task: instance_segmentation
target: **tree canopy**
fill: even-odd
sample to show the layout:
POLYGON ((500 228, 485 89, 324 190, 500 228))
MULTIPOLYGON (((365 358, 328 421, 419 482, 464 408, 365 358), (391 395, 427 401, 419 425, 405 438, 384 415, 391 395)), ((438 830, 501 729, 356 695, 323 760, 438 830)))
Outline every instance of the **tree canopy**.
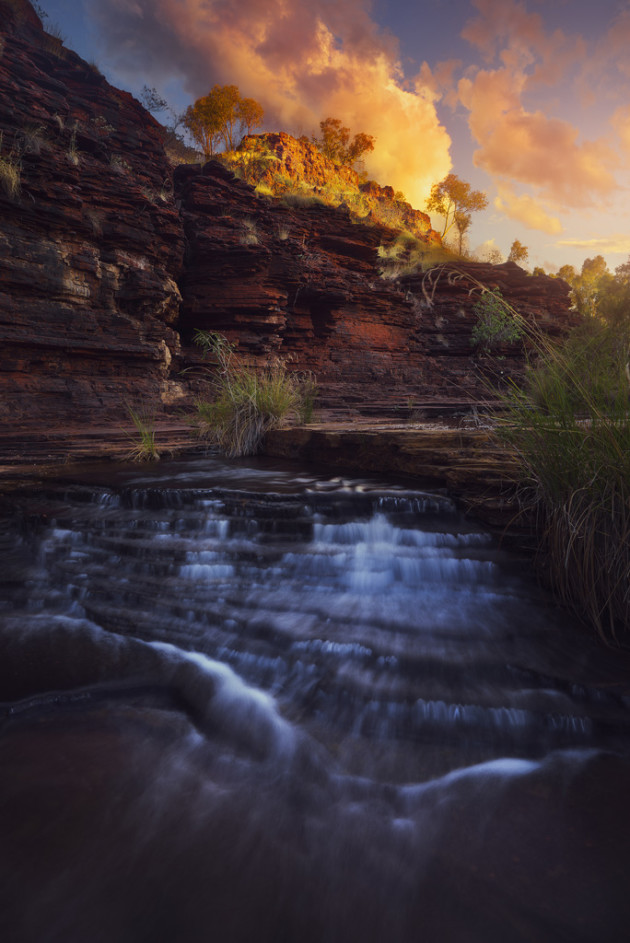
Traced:
POLYGON ((234 151, 246 133, 249 134, 262 123, 264 116, 263 107, 252 98, 243 98, 235 85, 220 86, 215 85, 207 95, 198 99, 185 112, 183 120, 185 126, 206 157, 211 157, 222 145, 226 151, 234 151))
POLYGON ((432 185, 431 193, 426 205, 429 212, 434 212, 444 217, 444 227, 441 235, 443 239, 454 227, 458 235, 458 249, 461 253, 464 237, 471 224, 472 218, 471 214, 487 207, 488 201, 486 194, 482 191, 472 190, 470 184, 461 180, 456 174, 449 174, 439 183, 432 185))
POLYGON ((619 325, 630 322, 630 259, 616 267, 614 274, 610 272, 603 256, 599 255, 584 260, 579 274, 572 265, 563 265, 556 274, 571 286, 573 303, 581 315, 601 318, 613 324, 619 325))
POLYGON ((508 260, 517 263, 526 262, 528 258, 528 248, 522 244, 519 240, 514 240, 510 249, 508 260))
POLYGON ((325 156, 341 164, 349 166, 361 158, 364 154, 373 150, 375 141, 374 137, 363 132, 356 133, 350 141, 350 129, 342 125, 341 120, 334 118, 328 118, 320 122, 321 138, 314 137, 313 142, 325 156))

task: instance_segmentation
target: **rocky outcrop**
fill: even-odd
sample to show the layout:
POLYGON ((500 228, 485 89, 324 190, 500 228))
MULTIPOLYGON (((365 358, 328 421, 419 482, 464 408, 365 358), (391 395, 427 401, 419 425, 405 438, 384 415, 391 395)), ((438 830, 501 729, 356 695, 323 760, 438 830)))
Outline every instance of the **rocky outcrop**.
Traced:
POLYGON ((171 381, 170 364, 179 349, 177 326, 180 296, 177 284, 183 260, 183 231, 171 192, 171 172, 163 151, 159 126, 130 95, 111 87, 99 72, 44 32, 30 5, 19 0, 0 0, 0 128, 5 172, 0 183, 0 400, 3 420, 24 425, 34 422, 87 422, 125 414, 125 402, 156 401, 177 397, 179 390, 171 381), (7 185, 7 166, 19 173, 19 189, 7 185))
POLYGON ((246 136, 235 156, 236 163, 240 160, 250 181, 265 184, 278 196, 286 192, 312 192, 314 196, 320 196, 331 205, 347 205, 359 220, 406 229, 422 242, 431 245, 441 245, 441 238, 431 227, 430 216, 414 208, 390 186, 383 187, 372 180, 367 180, 352 167, 337 163, 322 154, 316 145, 305 137, 297 139, 283 131, 246 136))
POLYGON ((483 286, 501 289, 504 298, 525 316, 556 332, 568 325, 568 288, 563 282, 544 276, 532 277, 512 262, 499 267, 475 262, 459 266, 437 266, 428 272, 394 279, 383 277, 379 249, 393 242, 396 234, 387 227, 357 223, 347 209, 314 204, 295 208, 260 196, 216 161, 203 166, 182 166, 176 170, 175 184, 187 238, 186 268, 181 284, 183 301, 180 325, 186 340, 195 329, 220 331, 238 346, 239 352, 256 362, 276 353, 299 369, 315 372, 320 389, 320 406, 338 413, 353 411, 368 415, 400 415, 438 405, 455 409, 488 397, 487 377, 517 376, 523 368, 522 344, 501 347, 492 358, 478 355, 471 345, 471 334, 477 319, 474 308, 483 286))
MULTIPOLYGON (((402 245, 396 229, 360 219, 347 206, 331 207, 315 200, 286 202, 263 195, 217 162, 171 168, 164 153, 161 128, 133 97, 112 87, 97 71, 45 32, 27 0, 0 0, 0 390, 0 416, 12 442, 14 428, 100 426, 126 418, 126 404, 148 403, 160 417, 190 400, 194 373, 182 374, 182 369, 200 360, 192 341, 194 329, 221 331, 255 364, 278 354, 295 370, 314 372, 321 394, 317 405, 324 416, 417 416, 423 412, 463 409, 487 395, 486 375, 516 375, 523 367, 522 347, 514 345, 498 352, 503 359, 480 357, 469 344, 480 284, 500 287, 507 301, 554 332, 568 325, 567 287, 559 280, 530 276, 517 266, 468 265, 404 275, 408 247, 389 264, 402 245)), ((264 136, 286 173, 323 181, 332 170, 314 145, 279 134, 264 136)), ((436 240, 427 216, 408 207, 425 239, 411 240, 416 252, 436 240)), ((397 203, 393 191, 368 182, 362 189, 371 200, 397 203)))

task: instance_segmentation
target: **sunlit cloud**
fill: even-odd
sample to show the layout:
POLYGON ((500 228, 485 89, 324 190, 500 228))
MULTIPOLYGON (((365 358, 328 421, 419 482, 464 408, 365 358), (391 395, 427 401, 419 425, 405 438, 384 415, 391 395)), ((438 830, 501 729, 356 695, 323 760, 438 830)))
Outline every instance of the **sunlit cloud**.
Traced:
POLYGON ((542 17, 514 0, 474 0, 478 15, 465 26, 462 35, 483 54, 488 64, 497 63, 495 68, 472 69, 458 84, 459 102, 467 109, 470 132, 478 146, 473 155, 474 164, 489 174, 499 188, 496 206, 508 216, 531 228, 550 233, 560 232, 562 228, 558 218, 550 215, 544 207, 552 205, 557 212, 601 206, 611 202, 619 186, 615 174, 621 165, 618 152, 605 136, 584 137, 579 128, 566 119, 528 105, 528 97, 543 83, 553 85, 569 74, 585 56, 586 45, 583 37, 567 35, 561 29, 546 33, 542 17), (532 190, 529 196, 517 196, 513 188, 523 184, 532 190))
POLYGON ((528 194, 517 194, 508 184, 498 184, 498 194, 494 201, 495 208, 510 219, 518 222, 529 229, 541 231, 550 234, 557 234, 563 231, 562 224, 558 218, 549 214, 537 199, 528 194))
POLYGON ((598 237, 587 239, 575 239, 559 240, 557 245, 575 248, 579 248, 588 252, 615 254, 630 255, 630 235, 617 233, 612 235, 598 237))
POLYGON ((204 94, 215 84, 237 84, 244 95, 256 98, 265 107, 267 128, 300 134, 317 132, 320 120, 330 116, 338 117, 355 132, 362 131, 376 136, 376 148, 365 160, 368 174, 403 191, 415 205, 422 205, 433 183, 443 178, 451 168, 449 135, 437 117, 432 89, 418 80, 413 88, 404 87, 395 38, 380 29, 370 16, 367 0, 340 0, 334 4, 324 0, 243 0, 239 4, 226 0, 100 0, 92 6, 111 56, 116 57, 129 73, 130 62, 138 75, 147 75, 159 63, 160 76, 179 76, 193 99, 204 94))
POLYGON ((613 128, 616 133, 624 157, 627 164, 630 164, 630 104, 616 109, 611 118, 611 123, 613 128))

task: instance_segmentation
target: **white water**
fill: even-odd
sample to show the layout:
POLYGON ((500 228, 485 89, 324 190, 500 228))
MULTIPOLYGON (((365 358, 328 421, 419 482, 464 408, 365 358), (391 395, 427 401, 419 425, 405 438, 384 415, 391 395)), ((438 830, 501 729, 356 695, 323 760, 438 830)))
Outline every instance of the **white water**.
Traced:
MULTIPOLYGON (((3 665, 12 796, 36 796, 22 769, 24 752, 42 723, 47 727, 36 783, 60 799, 59 828, 73 835, 74 812, 88 802, 111 824, 93 852, 56 840, 55 818, 40 822, 41 848, 14 830, 20 820, 0 798, 0 822, 8 836, 7 883, 17 901, 33 862, 42 856, 32 909, 27 899, 10 926, 35 928, 17 940, 187 940, 438 941, 623 941, 629 900, 620 873, 627 849, 628 711, 623 661, 599 649, 536 589, 523 564, 500 552, 494 539, 458 516, 448 499, 359 484, 264 474, 258 483, 284 494, 256 490, 256 472, 240 468, 242 487, 230 491, 228 471, 217 469, 214 488, 197 469, 174 471, 161 489, 159 478, 138 479, 120 490, 53 490, 45 497, 46 517, 23 546, 2 609, 3 665), (152 881, 155 917, 134 924, 152 881), (106 917, 94 894, 100 885, 116 887, 106 917), (110 751, 120 741, 125 743, 120 766, 110 751)), ((48 801, 33 798, 25 813, 37 822, 48 801)))

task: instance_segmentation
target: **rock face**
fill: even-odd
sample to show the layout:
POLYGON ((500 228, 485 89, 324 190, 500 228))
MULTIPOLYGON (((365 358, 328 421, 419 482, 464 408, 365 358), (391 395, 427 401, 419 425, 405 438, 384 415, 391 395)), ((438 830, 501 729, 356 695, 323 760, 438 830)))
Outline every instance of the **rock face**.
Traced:
MULTIPOLYGON (((490 372, 518 373, 524 360, 519 345, 500 351, 505 360, 479 358, 470 346, 476 283, 498 287, 517 309, 555 331, 568 325, 568 288, 559 280, 529 276, 517 266, 467 265, 462 269, 391 277, 382 255, 397 242, 396 230, 360 222, 346 208, 291 204, 261 196, 218 163, 179 166, 174 176, 163 150, 159 124, 128 94, 111 87, 97 71, 45 33, 27 0, 0 0, 0 400, 4 427, 100 425, 126 417, 126 404, 150 403, 161 416, 190 400, 189 374, 182 378, 181 369, 200 360, 191 339, 195 328, 224 332, 254 364, 278 354, 294 369, 314 372, 321 392, 318 407, 328 416, 406 416, 419 409, 460 407, 485 397, 484 375, 490 372)), ((280 134, 266 136, 288 172, 314 175, 323 159, 314 146, 280 134)), ((410 209, 429 243, 435 240, 427 215, 410 209)), ((367 183, 372 199, 392 200, 390 189, 367 183)))
POLYGON ((170 188, 171 172, 163 152, 159 126, 130 95, 113 88, 96 70, 45 33, 28 3, 0 1, 0 104, 1 160, 19 170, 19 193, 0 185, 0 342, 2 349, 0 392, 4 420, 28 425, 30 421, 92 421, 125 414, 125 401, 167 399, 177 394, 170 381, 170 362, 178 350, 179 277, 183 258, 183 233, 170 188))
POLYGON ((313 188, 314 194, 323 193, 338 197, 333 201, 338 204, 348 201, 357 214, 372 222, 395 226, 407 230, 423 242, 434 245, 441 245, 441 238, 431 227, 430 217, 425 213, 415 209, 389 186, 382 187, 373 180, 364 181, 354 168, 337 164, 322 154, 318 147, 305 137, 297 139, 286 133, 281 132, 247 136, 239 147, 243 153, 253 155, 253 167, 249 170, 256 180, 269 185, 276 192, 306 185, 313 188), (271 157, 261 167, 256 165, 256 153, 271 157))
POLYGON ((568 325, 568 288, 563 282, 544 276, 531 277, 513 262, 498 266, 477 263, 435 268, 431 271, 395 279, 383 278, 379 248, 392 243, 395 233, 383 226, 357 224, 346 209, 315 205, 293 208, 273 199, 257 198, 251 187, 236 179, 220 164, 212 161, 204 166, 180 166, 175 173, 176 192, 181 208, 188 246, 185 271, 181 284, 183 301, 180 325, 185 340, 197 329, 219 331, 238 345, 239 352, 254 361, 276 354, 291 361, 297 369, 315 372, 321 392, 320 406, 341 413, 353 410, 366 414, 402 415, 414 409, 441 404, 455 408, 487 397, 487 374, 518 375, 524 363, 521 344, 509 345, 497 351, 501 359, 477 356, 470 344, 476 317, 474 307, 483 286, 500 289, 504 298, 525 316, 556 332, 568 325))

